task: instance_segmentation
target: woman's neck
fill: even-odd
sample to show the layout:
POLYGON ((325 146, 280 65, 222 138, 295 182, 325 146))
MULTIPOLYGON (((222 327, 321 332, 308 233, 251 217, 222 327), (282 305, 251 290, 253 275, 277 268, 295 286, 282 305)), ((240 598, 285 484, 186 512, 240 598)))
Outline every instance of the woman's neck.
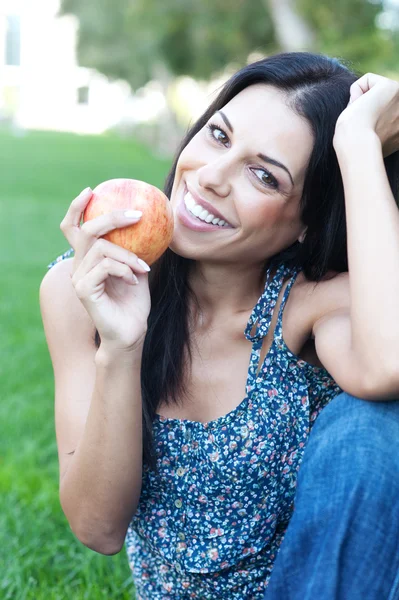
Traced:
POLYGON ((265 282, 266 270, 265 265, 218 265, 196 261, 189 276, 190 286, 198 303, 193 307, 194 313, 202 324, 212 322, 222 315, 227 317, 251 312, 263 290, 265 282))

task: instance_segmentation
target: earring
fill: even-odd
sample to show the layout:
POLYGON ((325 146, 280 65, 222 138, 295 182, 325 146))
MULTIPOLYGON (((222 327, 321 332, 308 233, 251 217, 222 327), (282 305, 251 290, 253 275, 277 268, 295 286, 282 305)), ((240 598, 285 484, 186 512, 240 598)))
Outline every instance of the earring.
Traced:
POLYGON ((306 235, 304 232, 303 235, 302 233, 298 239, 299 243, 301 243, 301 245, 304 241, 306 237, 306 235))

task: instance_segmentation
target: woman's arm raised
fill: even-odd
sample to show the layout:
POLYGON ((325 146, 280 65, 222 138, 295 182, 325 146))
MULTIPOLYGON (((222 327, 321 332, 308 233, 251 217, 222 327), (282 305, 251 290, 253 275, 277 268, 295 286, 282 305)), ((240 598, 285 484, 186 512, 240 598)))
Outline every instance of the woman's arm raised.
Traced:
POLYGON ((80 227, 81 214, 92 195, 88 190, 73 201, 61 225, 61 229, 75 251, 75 257, 55 265, 44 277, 40 290, 40 301, 45 332, 54 369, 56 428, 60 468, 60 498, 62 507, 74 533, 86 546, 105 554, 114 554, 121 549, 129 522, 137 507, 141 489, 142 455, 142 409, 140 375, 142 350, 150 304, 147 273, 148 268, 133 254, 99 237, 113 228, 126 226, 133 218, 118 211, 97 218, 80 227), (97 351, 94 342, 95 328, 100 332, 101 344, 97 351))
POLYGON ((319 291, 324 293, 320 303, 326 310, 321 310, 313 327, 318 357, 345 391, 366 399, 397 399, 399 392, 399 218, 398 206, 390 188, 383 157, 399 150, 399 83, 374 74, 366 74, 351 86, 351 102, 338 119, 334 141, 334 146, 341 170, 344 185, 348 244, 349 276, 341 276, 338 281, 325 282, 319 291))

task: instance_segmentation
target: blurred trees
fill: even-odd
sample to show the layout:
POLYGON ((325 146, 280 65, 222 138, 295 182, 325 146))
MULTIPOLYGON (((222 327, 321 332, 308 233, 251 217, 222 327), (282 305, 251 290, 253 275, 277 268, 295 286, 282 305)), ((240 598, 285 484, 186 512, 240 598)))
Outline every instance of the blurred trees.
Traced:
POLYGON ((173 75, 187 74, 197 78, 207 79, 230 63, 242 66, 251 52, 256 51, 266 54, 280 50, 306 49, 319 51, 353 61, 355 69, 380 71, 397 67, 399 48, 398 35, 376 28, 376 17, 383 7, 382 0, 236 0, 111 0, 61 0, 61 14, 75 14, 79 20, 78 56, 81 65, 94 68, 112 78, 125 78, 135 89, 153 78, 161 79, 173 75))
MULTIPOLYGON (((399 62, 399 35, 388 29, 378 29, 377 18, 388 0, 134 0, 61 0, 60 14, 73 14, 79 19, 78 46, 78 58, 80 65, 95 69, 112 79, 125 79, 134 90, 155 79, 162 87, 165 96, 168 100, 162 116, 154 127, 146 126, 142 132, 145 141, 166 155, 181 137, 184 118, 181 108, 174 105, 170 95, 171 85, 176 75, 188 75, 196 79, 208 80, 212 77, 245 65, 251 53, 266 55, 278 51, 311 50, 349 61, 357 72, 373 71, 381 74, 397 71, 399 62)), ((135 135, 140 138, 141 132, 135 127, 135 135)))
POLYGON ((135 89, 154 77, 158 78, 168 72, 174 75, 190 75, 196 78, 208 79, 212 74, 223 69, 227 64, 233 62, 240 66, 244 64, 249 54, 255 50, 265 52, 277 49, 271 20, 261 0, 199 0, 195 2, 187 0, 85 0, 62 0, 61 14, 71 13, 77 16, 80 22, 78 48, 79 63, 83 66, 95 68, 106 75, 126 79, 135 89))
POLYGON ((281 51, 313 50, 315 40, 314 32, 298 9, 296 0, 263 0, 266 8, 269 12, 272 20, 275 33, 281 51))
POLYGON ((390 70, 397 71, 399 63, 399 32, 380 29, 376 25, 378 15, 382 12, 385 2, 377 0, 296 0, 298 8, 305 17, 315 34, 315 45, 318 51, 340 58, 344 58, 353 62, 355 69, 362 71, 371 71, 384 74, 390 70))

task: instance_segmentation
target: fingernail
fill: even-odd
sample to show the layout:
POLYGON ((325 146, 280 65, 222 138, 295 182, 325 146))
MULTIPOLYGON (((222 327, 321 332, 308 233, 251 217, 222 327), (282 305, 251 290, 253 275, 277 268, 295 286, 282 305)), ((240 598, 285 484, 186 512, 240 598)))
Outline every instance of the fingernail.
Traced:
POLYGON ((80 194, 80 196, 86 195, 89 191, 92 192, 92 189, 89 187, 85 188, 80 194))
POLYGON ((141 259, 137 259, 137 261, 148 273, 151 270, 149 266, 141 259))
POLYGON ((140 218, 142 215, 142 211, 130 210, 128 210, 124 212, 124 216, 128 218, 140 218))

